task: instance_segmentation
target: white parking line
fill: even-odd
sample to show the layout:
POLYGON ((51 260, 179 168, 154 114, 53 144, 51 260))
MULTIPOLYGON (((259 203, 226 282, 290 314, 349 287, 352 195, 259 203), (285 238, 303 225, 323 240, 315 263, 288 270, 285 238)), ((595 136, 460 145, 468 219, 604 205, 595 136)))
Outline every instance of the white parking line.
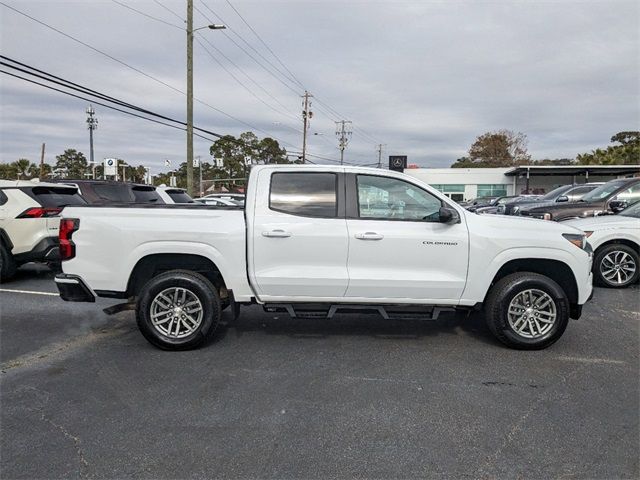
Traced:
POLYGON ((43 295, 48 296, 59 296, 59 293, 49 292, 34 291, 22 290, 8 289, 4 289, 0 288, 0 292, 20 293, 25 294, 43 295))

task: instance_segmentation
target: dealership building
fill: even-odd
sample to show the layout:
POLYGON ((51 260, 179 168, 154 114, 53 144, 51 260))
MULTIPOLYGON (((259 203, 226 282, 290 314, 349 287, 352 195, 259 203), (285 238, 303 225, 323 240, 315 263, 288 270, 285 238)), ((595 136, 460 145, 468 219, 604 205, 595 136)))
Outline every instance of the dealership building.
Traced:
POLYGON ((559 186, 569 184, 580 184, 590 182, 606 182, 613 179, 634 176, 640 176, 640 165, 572 165, 568 166, 524 166, 505 168, 410 168, 404 169, 404 173, 415 177, 431 185, 456 201, 469 200, 479 197, 490 196, 516 195, 525 193, 544 194, 559 186))

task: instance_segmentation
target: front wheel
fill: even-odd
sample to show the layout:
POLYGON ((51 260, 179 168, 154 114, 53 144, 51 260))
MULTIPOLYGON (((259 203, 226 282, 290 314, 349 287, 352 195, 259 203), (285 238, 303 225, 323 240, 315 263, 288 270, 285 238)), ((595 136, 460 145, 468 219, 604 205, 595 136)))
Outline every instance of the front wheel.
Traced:
POLYGON ((595 256, 593 270, 595 282, 601 286, 612 288, 624 288, 638 281, 640 274, 640 261, 638 251, 624 244, 611 244, 598 249, 595 256))
POLYGON ((207 278, 195 272, 180 270, 172 270, 154 277, 142 288, 137 305, 137 324, 144 337, 156 347, 167 350, 186 350, 200 347, 212 337, 220 323, 221 315, 221 304, 217 290, 207 278))
POLYGON ((563 334, 569 321, 569 303, 565 293, 555 281, 543 275, 527 272, 510 274, 496 283, 490 291, 485 307, 487 325, 496 338, 511 348, 527 350, 543 349, 555 343, 563 334))

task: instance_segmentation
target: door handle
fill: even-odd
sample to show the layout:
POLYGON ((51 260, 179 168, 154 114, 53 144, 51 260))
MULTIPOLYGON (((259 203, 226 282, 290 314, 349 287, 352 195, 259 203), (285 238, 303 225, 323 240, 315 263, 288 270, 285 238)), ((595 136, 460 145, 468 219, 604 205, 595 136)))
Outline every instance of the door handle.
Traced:
POLYGON ((384 236, 375 232, 364 232, 366 233, 361 233, 355 234, 355 238, 357 239, 364 240, 381 240, 385 237, 384 236))
POLYGON ((262 234, 264 237, 279 238, 283 238, 290 237, 291 233, 284 230, 278 229, 274 229, 276 230, 267 231, 263 231, 262 234))

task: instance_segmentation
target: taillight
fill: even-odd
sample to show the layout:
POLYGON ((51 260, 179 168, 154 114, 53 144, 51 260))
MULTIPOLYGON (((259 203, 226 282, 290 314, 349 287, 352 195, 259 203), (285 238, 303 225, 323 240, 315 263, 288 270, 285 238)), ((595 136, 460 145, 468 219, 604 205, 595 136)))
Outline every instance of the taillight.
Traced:
POLYGON ((73 233, 79 229, 79 219, 67 218, 60 219, 59 238, 59 246, 60 258, 62 261, 71 259, 75 257, 75 245, 71 239, 73 233))
POLYGON ((63 208, 41 207, 34 207, 26 210, 16 217, 17 219, 24 218, 39 218, 54 217, 60 214, 63 208))

